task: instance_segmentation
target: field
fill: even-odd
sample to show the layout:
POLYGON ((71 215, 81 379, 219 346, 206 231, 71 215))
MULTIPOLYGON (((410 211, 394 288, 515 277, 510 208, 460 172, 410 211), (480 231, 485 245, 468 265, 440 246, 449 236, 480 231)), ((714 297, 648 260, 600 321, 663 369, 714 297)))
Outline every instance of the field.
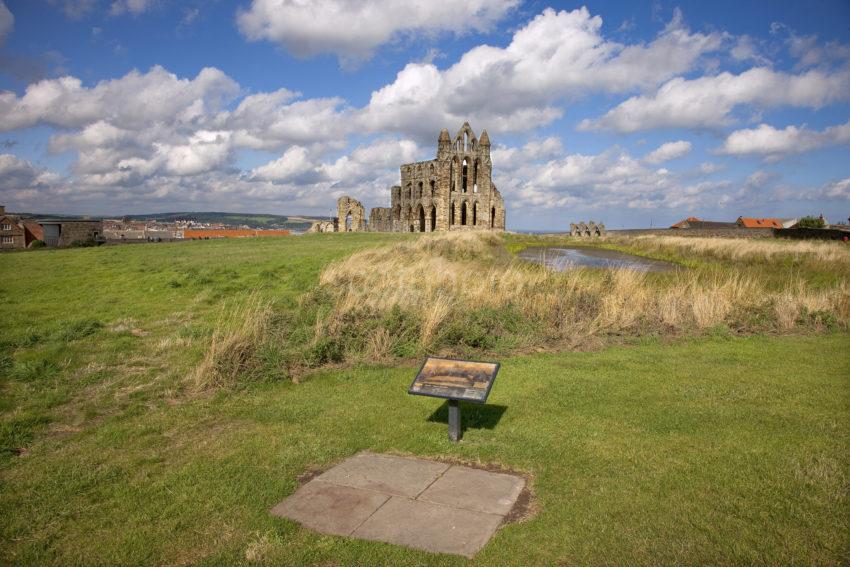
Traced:
POLYGON ((0 320, 0 562, 16 564, 112 564, 457 565, 469 561, 370 542, 315 535, 266 511, 296 488, 299 476, 366 449, 501 466, 528 474, 534 496, 526 519, 504 527, 472 563, 481 565, 763 563, 847 564, 850 560, 850 474, 850 249, 837 243, 760 242, 738 247, 706 239, 611 238, 596 244, 673 261, 687 268, 680 273, 640 276, 622 271, 555 274, 517 262, 512 253, 526 246, 561 240, 522 236, 437 236, 336 234, 30 252, 1 255, 0 320), (446 442, 446 408, 440 400, 407 396, 406 390, 425 352, 500 359, 503 366, 486 407, 464 406, 465 440, 455 446, 446 442))

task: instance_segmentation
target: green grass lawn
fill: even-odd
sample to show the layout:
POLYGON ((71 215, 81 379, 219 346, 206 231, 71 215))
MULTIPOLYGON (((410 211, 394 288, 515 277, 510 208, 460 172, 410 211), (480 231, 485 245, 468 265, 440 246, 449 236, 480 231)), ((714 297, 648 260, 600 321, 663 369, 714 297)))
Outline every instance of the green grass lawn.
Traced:
POLYGON ((395 367, 328 368, 309 375, 299 384, 268 380, 197 396, 185 392, 184 377, 204 355, 203 346, 223 306, 257 290, 283 311, 298 311, 298 296, 311 289, 323 265, 360 248, 396 240, 402 236, 349 234, 117 247, 0 255, 3 351, 0 414, 0 562, 18 564, 233 564, 252 561, 286 565, 466 564, 468 560, 376 543, 314 534, 289 521, 270 517, 267 510, 293 491, 305 470, 326 467, 364 449, 501 465, 530 475, 535 514, 529 520, 505 526, 471 563, 485 565, 714 563, 847 564, 850 560, 848 489, 850 485, 850 337, 845 333, 779 337, 734 337, 721 332, 706 338, 668 342, 650 338, 622 348, 505 358, 487 406, 464 406, 465 434, 462 444, 448 443, 442 401, 405 394, 416 368, 412 362, 395 367))

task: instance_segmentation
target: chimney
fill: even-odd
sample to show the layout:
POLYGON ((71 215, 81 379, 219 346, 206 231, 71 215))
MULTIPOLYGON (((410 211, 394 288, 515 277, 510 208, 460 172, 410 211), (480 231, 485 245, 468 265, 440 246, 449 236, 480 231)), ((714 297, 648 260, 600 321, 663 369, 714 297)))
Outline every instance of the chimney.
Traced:
POLYGON ((0 216, 4 216, 5 214, 5 206, 1 205, 0 205, 0 216))

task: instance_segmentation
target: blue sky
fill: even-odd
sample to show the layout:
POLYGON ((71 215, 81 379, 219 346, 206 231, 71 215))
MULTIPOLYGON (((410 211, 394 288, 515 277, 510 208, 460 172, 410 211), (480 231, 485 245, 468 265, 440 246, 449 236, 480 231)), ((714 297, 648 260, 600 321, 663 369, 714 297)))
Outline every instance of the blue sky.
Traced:
POLYGON ((730 221, 739 215, 789 217, 823 212, 833 223, 850 216, 850 3, 843 1, 785 2, 622 2, 554 3, 512 0, 350 2, 343 0, 166 1, 158 0, 0 0, 0 201, 10 210, 104 215, 191 210, 329 214, 337 197, 348 194, 371 206, 386 206, 401 163, 433 157, 439 129, 457 131, 466 119, 477 133, 486 127, 493 143, 494 180, 506 200, 509 229, 563 229, 573 221, 593 219, 614 227, 664 226, 687 216, 730 221))

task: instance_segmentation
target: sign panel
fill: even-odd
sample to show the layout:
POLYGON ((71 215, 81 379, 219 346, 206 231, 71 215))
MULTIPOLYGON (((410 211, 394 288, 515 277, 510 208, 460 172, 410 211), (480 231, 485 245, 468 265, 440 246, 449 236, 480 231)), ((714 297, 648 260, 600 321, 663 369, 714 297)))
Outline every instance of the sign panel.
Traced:
POLYGON ((499 369, 499 363, 470 361, 432 357, 428 357, 415 378, 409 389, 409 394, 430 396, 455 400, 461 400, 482 403, 486 400, 499 369))

